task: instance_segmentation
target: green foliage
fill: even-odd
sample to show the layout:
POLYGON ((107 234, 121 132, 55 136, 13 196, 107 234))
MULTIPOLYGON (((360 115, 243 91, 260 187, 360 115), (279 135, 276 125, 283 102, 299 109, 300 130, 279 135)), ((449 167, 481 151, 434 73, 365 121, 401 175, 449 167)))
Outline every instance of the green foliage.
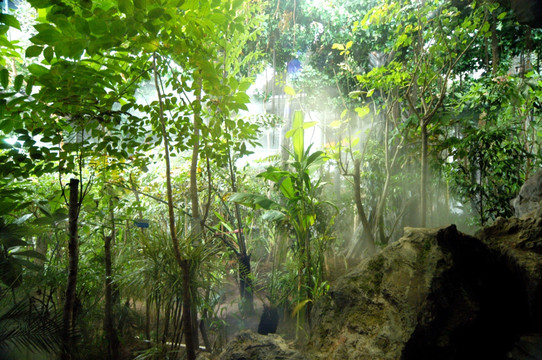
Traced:
POLYGON ((506 217, 513 216, 513 209, 509 202, 519 191, 525 177, 522 166, 525 162, 527 155, 522 147, 512 135, 511 128, 486 127, 479 129, 472 129, 465 131, 463 139, 451 138, 449 144, 452 150, 451 155, 454 161, 447 163, 447 172, 452 181, 452 186, 465 200, 470 201, 478 216, 479 223, 483 225, 499 216, 506 217))
MULTIPOLYGON (((229 200, 256 209, 261 208, 266 210, 262 218, 269 221, 287 225, 293 232, 295 239, 293 247, 294 261, 298 272, 296 278, 291 278, 288 287, 295 289, 297 281, 297 300, 298 306, 303 306, 323 295, 325 287, 323 276, 323 257, 330 244, 330 238, 326 236, 327 228, 318 230, 316 226, 317 222, 317 216, 322 214, 319 209, 327 207, 335 208, 333 204, 318 199, 325 184, 320 181, 313 181, 310 176, 325 163, 326 159, 322 151, 311 152, 311 145, 304 149, 304 130, 314 125, 303 121, 303 114, 299 112, 294 115, 292 130, 286 135, 292 138, 293 151, 291 155, 293 159, 289 164, 292 170, 284 170, 271 166, 257 176, 273 183, 276 190, 280 192, 282 198, 278 202, 258 194, 237 193, 232 195, 229 200)), ((288 294, 292 290, 282 289, 285 279, 278 268, 274 268, 269 280, 269 296, 271 300, 280 301, 281 296, 288 294)), ((326 220, 329 225, 333 223, 334 214, 326 220)), ((278 247, 278 239, 274 242, 278 247)), ((309 306, 306 312, 310 312, 309 306)))
POLYGON ((47 309, 43 309, 42 305, 33 299, 25 299, 10 306, 7 303, 6 295, 2 294, 0 297, 0 302, 2 310, 0 313, 0 350, 7 350, 15 348, 19 350, 23 349, 35 352, 59 353, 62 344, 61 335, 62 322, 59 315, 50 314, 47 309))
MULTIPOLYGON (((80 216, 80 241, 79 326, 85 351, 102 348, 104 259, 103 240, 112 230, 111 209, 117 235, 113 244, 113 283, 120 295, 115 311, 126 342, 134 332, 143 333, 141 321, 122 301, 148 303, 155 322, 150 333, 153 346, 140 357, 172 354, 170 342, 179 343, 181 274, 176 265, 164 216, 163 121, 172 159, 173 201, 182 255, 191 260, 196 308, 213 324, 222 324, 216 312, 221 296, 219 287, 228 279, 225 266, 231 253, 252 255, 255 287, 262 286, 271 303, 297 302, 296 313, 308 308, 328 290, 323 261, 335 237, 331 233, 338 209, 325 199, 336 200, 326 189, 328 156, 313 145, 307 147, 304 130, 317 124, 304 122, 304 112, 293 113, 293 126, 285 136, 291 141, 290 162, 283 168, 267 163, 258 176, 253 162, 244 169, 237 168, 240 159, 255 150, 261 127, 277 128, 290 122, 274 114, 246 115, 253 76, 261 71, 262 58, 282 70, 293 57, 301 60, 302 70, 283 88, 286 76, 278 76, 281 89, 302 109, 325 111, 320 127, 334 151, 329 155, 349 181, 354 163, 359 162, 360 194, 378 245, 392 240, 410 201, 417 197, 417 168, 422 124, 429 130, 430 159, 449 158, 454 161, 435 163, 435 173, 444 172, 456 198, 477 212, 480 224, 511 213, 508 200, 514 196, 524 178, 540 167, 540 79, 536 62, 540 59, 541 30, 521 28, 499 4, 479 3, 459 7, 448 1, 428 1, 418 4, 410 1, 326 2, 292 1, 251 2, 220 0, 210 2, 137 0, 60 2, 52 0, 31 0, 38 16, 34 20, 6 13, 0 17, 0 285, 19 300, 31 292, 45 304, 43 311, 59 308, 66 281, 65 267, 66 213, 59 183, 71 175, 91 180, 80 216), (189 158, 195 144, 199 145, 199 156, 193 165, 207 227, 199 247, 190 239, 189 158), (508 71, 517 54, 533 69, 512 77, 508 71), (490 60, 492 32, 498 34, 499 65, 490 60), (17 43, 7 36, 8 29, 20 29, 30 37, 17 43), (141 216, 150 220, 150 229, 134 228, 133 220, 141 216), (262 213, 243 209, 236 215, 234 205, 243 204, 262 213), (139 96, 150 88, 162 98, 139 96), (273 270, 267 271, 266 261, 273 261, 273 270), (158 85, 150 85, 156 72, 158 85), (132 187, 140 191, 137 202, 132 187)), ((10 343, 37 350, 47 350, 44 341, 55 326, 40 332, 37 323, 19 321, 25 312, 36 314, 22 302, 13 301, 0 312, 0 348, 12 334, 23 336, 10 343)), ((340 220, 352 229, 353 197, 339 187, 343 201, 340 220)), ((377 275, 367 287, 377 290, 384 275, 376 259, 377 275)))

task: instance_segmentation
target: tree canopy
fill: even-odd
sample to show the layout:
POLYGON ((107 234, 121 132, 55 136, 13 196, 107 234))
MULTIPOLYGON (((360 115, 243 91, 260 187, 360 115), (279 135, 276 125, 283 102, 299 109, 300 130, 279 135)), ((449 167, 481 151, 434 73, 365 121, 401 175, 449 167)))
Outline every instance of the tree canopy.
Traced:
POLYGON ((257 310, 282 308, 296 319, 291 335, 300 338, 310 329, 312 304, 325 293, 339 270, 399 239, 404 226, 437 226, 454 222, 469 232, 502 216, 514 216, 510 203, 524 181, 541 169, 540 29, 528 26, 539 24, 513 2, 511 7, 492 1, 332 0, 211 1, 135 0, 21 0, 7 3, 0 14, 0 334, 0 350, 45 352, 73 360, 80 354, 120 359, 126 351, 133 358, 177 357, 181 353, 194 360, 201 346, 217 352, 225 342, 227 290, 236 294, 239 321, 246 325, 257 310), (260 143, 273 144, 271 156, 262 156, 260 143))

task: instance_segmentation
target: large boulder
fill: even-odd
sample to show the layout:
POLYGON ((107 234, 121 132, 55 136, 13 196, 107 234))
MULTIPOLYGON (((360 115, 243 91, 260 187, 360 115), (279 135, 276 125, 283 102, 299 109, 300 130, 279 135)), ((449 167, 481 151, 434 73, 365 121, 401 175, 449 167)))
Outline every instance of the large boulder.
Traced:
POLYGON ((519 337, 530 328, 528 299, 526 287, 530 283, 518 281, 519 273, 514 273, 486 243, 461 233, 453 225, 447 228, 433 229, 420 229, 406 228, 404 236, 397 242, 387 247, 379 254, 361 262, 355 270, 342 278, 330 289, 329 296, 316 303, 314 308, 312 333, 308 346, 313 357, 319 359, 405 359, 441 359, 505 359, 519 337))
POLYGON ((519 193, 517 197, 512 200, 511 203, 514 208, 516 217, 528 216, 528 214, 542 207, 542 171, 539 171, 525 182, 521 188, 519 193))
POLYGON ((518 282, 522 292, 525 296, 528 314, 532 329, 542 331, 542 209, 539 209, 521 218, 512 218, 508 219, 498 218, 493 225, 480 231, 476 235, 489 249, 492 256, 496 258, 518 282))
POLYGON ((219 360, 247 360, 251 359, 258 360, 276 360, 280 359, 287 360, 305 360, 306 358, 296 350, 291 347, 284 339, 279 336, 274 334, 266 335, 261 335, 248 330, 243 330, 233 340, 229 342, 225 348, 219 356, 219 360))

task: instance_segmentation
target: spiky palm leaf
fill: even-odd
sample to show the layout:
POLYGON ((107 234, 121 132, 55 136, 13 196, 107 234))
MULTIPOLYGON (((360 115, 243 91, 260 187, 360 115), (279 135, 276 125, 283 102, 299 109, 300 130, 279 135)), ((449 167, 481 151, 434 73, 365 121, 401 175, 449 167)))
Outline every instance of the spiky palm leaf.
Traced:
MULTIPOLYGON (((12 305, 9 309, 0 315, 0 350, 4 350, 10 348, 25 349, 37 352, 42 351, 53 353, 58 352, 61 348, 62 340, 61 336, 62 322, 60 316, 51 315, 47 312, 40 308, 42 306, 31 299, 26 299, 12 305)), ((6 304, 6 301, 1 302, 6 304)))

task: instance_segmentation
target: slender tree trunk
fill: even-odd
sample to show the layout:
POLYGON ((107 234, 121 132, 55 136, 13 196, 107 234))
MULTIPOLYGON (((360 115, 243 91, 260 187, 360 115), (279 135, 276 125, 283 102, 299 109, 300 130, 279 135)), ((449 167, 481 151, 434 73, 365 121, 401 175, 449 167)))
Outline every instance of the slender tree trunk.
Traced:
MULTIPOLYGON (((234 205, 238 231, 236 235, 238 241, 239 249, 238 263, 239 271, 239 275, 240 295, 244 309, 250 313, 253 313, 254 309, 253 302, 253 287, 251 275, 250 255, 247 254, 247 250, 239 204, 235 203, 234 205)), ((236 178, 233 161, 230 151, 228 154, 228 162, 232 187, 232 192, 237 192, 236 178)))
POLYGON ((195 360, 196 356, 196 348, 194 338, 198 334, 193 332, 192 309, 192 301, 190 293, 191 292, 190 269, 191 265, 190 260, 184 259, 181 260, 182 278, 182 287, 183 309, 183 325, 185 337, 187 358, 190 360, 195 360))
MULTIPOLYGON (((156 61, 156 53, 153 57, 155 87, 157 91, 160 110, 160 121, 165 151, 166 175, 167 196, 170 234, 171 237, 176 261, 181 269, 183 281, 183 316, 185 320, 185 326, 186 352, 188 360, 196 360, 196 355, 194 337, 192 331, 192 317, 191 300, 189 278, 190 280, 190 264, 188 260, 182 258, 180 251, 176 230, 174 209, 172 192, 171 171, 169 149, 169 141, 163 111, 163 104, 158 77, 158 71, 156 61)), ((192 173, 191 175, 191 191, 192 189, 192 173)), ((195 146, 197 150, 199 144, 195 146)))
POLYGON ((243 304, 243 310, 245 310, 252 313, 254 311, 253 304, 253 293, 252 289, 253 287, 251 275, 250 255, 244 253, 240 253, 238 257, 239 282, 240 288, 240 294, 243 304))
MULTIPOLYGON (((310 239, 310 231, 308 228, 305 238, 305 249, 306 255, 305 260, 306 262, 304 267, 305 269, 305 275, 306 279, 305 281, 306 289, 306 293, 307 299, 313 300, 313 291, 314 283, 313 285, 312 264, 311 254, 310 239)), ((306 317, 309 328, 312 326, 311 315, 312 305, 312 301, 308 301, 306 305, 306 317)))
POLYGON ((499 43, 497 35, 497 17, 496 12, 493 12, 491 22, 491 37, 492 59, 492 74, 496 74, 498 72, 499 62, 499 43))
POLYGON ((427 198, 428 168, 428 136, 427 125, 426 121, 422 120, 421 129, 421 140, 422 144, 421 155, 421 169, 420 192, 420 215, 421 227, 426 227, 428 209, 427 204, 427 198))
MULTIPOLYGON (((190 192, 192 215, 192 219, 191 240, 196 244, 200 244, 202 235, 202 226, 199 208, 199 201, 197 181, 200 140, 199 126, 201 117, 202 79, 199 79, 195 93, 196 101, 195 99, 193 120, 194 142, 192 153, 190 175, 190 192)), ((188 291, 186 298, 183 296, 184 301, 188 300, 191 310, 191 314, 187 317, 185 325, 186 337, 187 345, 189 341, 195 349, 199 348, 198 324, 197 317, 197 310, 191 299, 191 295, 196 293, 196 289, 192 289, 190 283, 186 284, 183 283, 183 287, 188 291)), ((188 261, 182 268, 188 273, 183 273, 183 278, 191 279, 191 263, 188 261)))
MULTIPOLYGON (((150 294, 146 292, 145 303, 145 331, 146 341, 151 339, 150 331, 151 309, 151 305, 150 294)), ((130 174, 130 180, 132 188, 133 193, 137 203, 140 203, 139 193, 133 180, 132 176, 130 174)), ((142 209, 138 209, 138 214, 140 219, 143 219, 143 214, 141 210, 142 209)), ((141 235, 145 237, 145 228, 140 228, 141 235)))
POLYGON ((63 314, 63 337, 64 347, 61 358, 66 360, 71 359, 74 351, 74 344, 72 335, 75 322, 75 316, 74 311, 76 299, 76 293, 78 266, 79 247, 78 240, 78 218, 80 206, 79 201, 79 179, 70 179, 69 187, 70 191, 69 198, 69 208, 68 212, 69 222, 68 236, 69 234, 68 253, 68 276, 63 314))
POLYGON ((150 329, 151 325, 151 301, 150 296, 147 292, 145 300, 145 332, 146 340, 151 340, 151 333, 150 329))
POLYGON ((356 159, 354 162, 354 171, 353 175, 354 185, 354 198, 358 214, 364 228, 363 231, 368 235, 366 235, 369 241, 369 246, 375 247, 375 241, 373 232, 365 212, 362 201, 361 194, 361 159, 356 159))
POLYGON ((113 240, 116 235, 115 225, 114 221, 113 202, 110 198, 109 205, 110 209, 111 225, 112 227, 110 236, 105 236, 104 241, 105 273, 105 296, 104 319, 104 328, 108 345, 107 359, 111 360, 115 360, 119 358, 119 354, 118 350, 119 346, 119 342, 114 322, 113 305, 113 293, 114 291, 112 281, 112 254, 111 249, 113 240))
POLYGON ((113 311, 112 266, 111 248, 112 236, 105 236, 104 252, 105 260, 105 297, 104 320, 104 327, 108 344, 107 359, 114 360, 118 359, 118 350, 119 344, 114 322, 113 311))

